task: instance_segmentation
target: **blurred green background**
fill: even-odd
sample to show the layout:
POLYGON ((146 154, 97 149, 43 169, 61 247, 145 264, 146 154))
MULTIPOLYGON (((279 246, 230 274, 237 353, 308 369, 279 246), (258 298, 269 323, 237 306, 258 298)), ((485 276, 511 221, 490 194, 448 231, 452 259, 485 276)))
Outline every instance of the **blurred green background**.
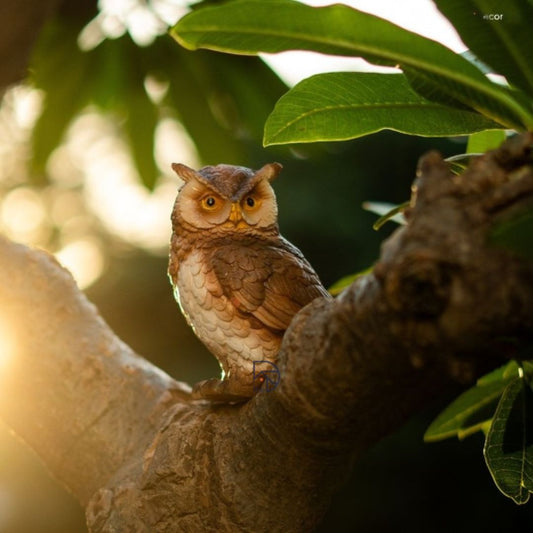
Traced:
MULTIPOLYGON (((343 276, 368 268, 377 259, 381 242, 396 228, 390 222, 377 233, 371 227, 376 218, 360 207, 365 200, 399 203, 408 199, 418 159, 426 150, 437 149, 447 156, 464 151, 465 140, 425 139, 384 132, 351 142, 309 146, 261 148, 261 131, 265 118, 285 86, 259 59, 184 50, 165 35, 166 28, 184 9, 177 2, 132 3, 122 14, 87 1, 74 7, 66 2, 46 24, 33 52, 30 79, 4 93, 0 114, 0 232, 14 239, 48 249, 71 268, 85 292, 117 334, 136 351, 179 380, 191 383, 219 374, 218 365, 186 325, 174 301, 166 273, 171 208, 179 183, 169 170, 172 160, 197 167, 222 162, 258 168, 269 161, 280 161, 285 168, 274 185, 278 199, 282 234, 301 249, 328 287, 343 276), (133 4, 143 25, 135 21, 133 4)), ((421 436, 432 418, 459 390, 450 390, 450 394, 366 454, 356 466, 350 481, 335 499, 319 531, 465 531, 510 532, 533 522, 532 506, 519 508, 498 493, 483 462, 479 435, 464 441, 424 445, 421 436)), ((75 500, 50 477, 35 455, 0 424, 0 533, 85 532, 84 513, 75 500)))

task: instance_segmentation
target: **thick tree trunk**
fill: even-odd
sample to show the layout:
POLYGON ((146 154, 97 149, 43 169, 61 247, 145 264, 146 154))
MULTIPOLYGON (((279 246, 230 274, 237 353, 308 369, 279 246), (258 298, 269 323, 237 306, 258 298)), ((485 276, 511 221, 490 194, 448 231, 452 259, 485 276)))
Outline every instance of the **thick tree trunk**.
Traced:
POLYGON ((494 224, 533 204, 532 136, 524 135, 475 161, 461 177, 453 176, 438 154, 430 153, 421 160, 407 223, 385 243, 373 273, 361 278, 334 301, 317 300, 297 315, 285 336, 280 357, 281 384, 271 392, 261 392, 247 404, 217 405, 191 399, 188 386, 176 382, 135 354, 112 333, 67 274, 49 255, 0 239, 0 330, 12 337, 12 347, 0 367, 0 416, 41 456, 53 474, 86 506, 90 531, 284 531, 309 531, 316 525, 355 459, 367 448, 394 429, 453 381, 470 382, 480 373, 501 363, 505 356, 494 341, 511 335, 521 343, 531 339, 533 320, 533 263, 491 243, 488 238, 494 224))

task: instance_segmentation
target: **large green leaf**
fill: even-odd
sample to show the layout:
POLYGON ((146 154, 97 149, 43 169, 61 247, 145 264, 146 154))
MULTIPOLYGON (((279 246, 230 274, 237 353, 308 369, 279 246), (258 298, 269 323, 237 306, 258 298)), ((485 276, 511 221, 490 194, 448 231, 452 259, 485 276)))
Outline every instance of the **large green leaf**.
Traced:
POLYGON ((513 97, 511 92, 493 83, 478 69, 465 59, 438 43, 405 30, 380 18, 340 5, 315 8, 289 0, 272 0, 265 2, 254 0, 238 0, 224 5, 200 9, 184 16, 172 30, 172 35, 183 45, 191 49, 204 48, 241 54, 254 54, 260 52, 274 53, 291 49, 305 49, 328 54, 363 57, 374 63, 391 66, 398 65, 408 72, 417 90, 422 89, 425 96, 432 93, 442 100, 443 94, 448 95, 450 101, 457 101, 476 110, 504 126, 519 129, 533 126, 533 111, 513 97))
POLYGON ((518 504, 526 503, 533 489, 533 393, 527 381, 522 377, 517 377, 508 384, 501 398, 485 443, 484 452, 486 463, 497 486, 505 495, 511 498, 518 504))
POLYGON ((528 22, 533 21, 533 6, 530 2, 522 0, 468 0, 436 0, 437 7, 452 23, 459 33, 464 43, 484 62, 493 67, 494 71, 505 76, 509 82, 533 96, 533 63, 531 54, 533 49, 533 33, 528 22))
POLYGON ((37 46, 32 65, 34 83, 46 93, 44 109, 33 132, 33 163, 36 177, 44 177, 44 169, 51 152, 59 145, 66 130, 73 119, 91 103, 109 115, 124 133, 141 180, 149 189, 153 188, 159 174, 154 158, 154 133, 160 116, 178 116, 195 143, 201 156, 206 162, 215 163, 222 161, 241 162, 245 157, 245 140, 259 141, 263 134, 264 123, 274 104, 287 88, 282 81, 258 58, 230 56, 215 56, 207 52, 194 54, 177 46, 166 35, 159 38, 149 47, 139 47, 126 35, 117 39, 107 39, 89 52, 82 52, 77 45, 77 39, 81 26, 60 18, 45 28, 37 46), (153 102, 147 95, 144 85, 149 75, 169 83, 167 97, 162 104, 153 102))
MULTIPOLYGON (((519 364, 513 359, 504 365, 495 369, 487 374, 484 375, 477 380, 477 385, 483 386, 499 381, 506 380, 508 381, 512 378, 516 377, 519 371, 519 364)), ((529 365, 528 361, 523 363, 523 365, 529 365)))
POLYGON ((490 128, 498 128, 497 124, 477 113, 448 107, 429 101, 414 92, 402 74, 389 74, 337 72, 316 75, 302 81, 280 99, 265 126, 265 145, 295 142, 333 141, 351 139, 385 129, 423 136, 441 136, 462 135, 490 128))

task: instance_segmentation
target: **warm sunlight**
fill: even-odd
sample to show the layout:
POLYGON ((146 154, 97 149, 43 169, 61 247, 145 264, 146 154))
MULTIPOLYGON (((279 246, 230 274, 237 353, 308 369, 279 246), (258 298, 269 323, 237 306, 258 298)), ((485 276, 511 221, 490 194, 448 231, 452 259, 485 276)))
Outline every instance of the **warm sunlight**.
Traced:
POLYGON ((14 355, 15 347, 15 341, 11 325, 5 316, 0 312, 0 373, 2 372, 14 355))
MULTIPOLYGON (((0 155, 5 155, 0 164, 0 230, 8 237, 22 243, 43 247, 56 254, 61 262, 72 272, 80 287, 86 288, 100 277, 104 268, 105 245, 98 235, 97 226, 99 222, 111 235, 156 254, 166 254, 170 234, 170 214, 180 181, 170 170, 172 162, 179 161, 195 167, 200 166, 194 145, 182 125, 174 118, 163 118, 156 128, 154 156, 161 175, 154 191, 149 191, 140 183, 127 145, 117 134, 116 126, 110 118, 90 111, 83 114, 73 123, 63 144, 52 153, 46 168, 50 183, 41 189, 26 184, 25 153, 26 131, 35 118, 40 102, 38 92, 27 89, 11 91, 0 111, 0 155), (17 124, 15 135, 13 123, 17 124)), ((150 86, 155 95, 162 87, 150 86)))
POLYGON ((71 272, 80 289, 86 288, 99 278, 104 269, 104 254, 96 239, 86 238, 69 243, 55 254, 59 262, 71 272))
POLYGON ((37 191, 28 187, 20 187, 13 190, 6 195, 0 207, 0 224, 4 228, 5 234, 15 240, 26 243, 32 243, 36 242, 41 238, 41 234, 44 229, 43 224, 46 214, 43 198, 37 191))
MULTIPOLYGON (((124 142, 117 138, 113 128, 104 117, 94 114, 88 114, 81 117, 72 128, 72 133, 67 145, 70 157, 85 169, 85 198, 91 210, 110 232, 129 242, 154 252, 166 251, 170 235, 170 226, 169 217, 178 187, 178 177, 162 175, 154 191, 150 192, 140 184, 139 179, 135 174, 133 163, 124 142)), ((175 121, 163 120, 156 130, 156 157, 158 165, 170 172, 171 162, 177 160, 194 165, 198 164, 191 141, 180 126, 175 121)))

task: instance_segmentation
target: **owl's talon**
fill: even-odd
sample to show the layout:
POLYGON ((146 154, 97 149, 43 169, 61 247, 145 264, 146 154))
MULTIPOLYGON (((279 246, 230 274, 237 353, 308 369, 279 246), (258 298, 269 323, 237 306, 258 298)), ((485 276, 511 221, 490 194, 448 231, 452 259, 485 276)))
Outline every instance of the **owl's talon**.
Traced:
POLYGON ((198 382, 193 388, 192 395, 194 399, 204 399, 216 402, 233 402, 238 403, 248 401, 254 394, 253 390, 248 387, 240 387, 236 384, 228 380, 221 380, 214 378, 198 382))

